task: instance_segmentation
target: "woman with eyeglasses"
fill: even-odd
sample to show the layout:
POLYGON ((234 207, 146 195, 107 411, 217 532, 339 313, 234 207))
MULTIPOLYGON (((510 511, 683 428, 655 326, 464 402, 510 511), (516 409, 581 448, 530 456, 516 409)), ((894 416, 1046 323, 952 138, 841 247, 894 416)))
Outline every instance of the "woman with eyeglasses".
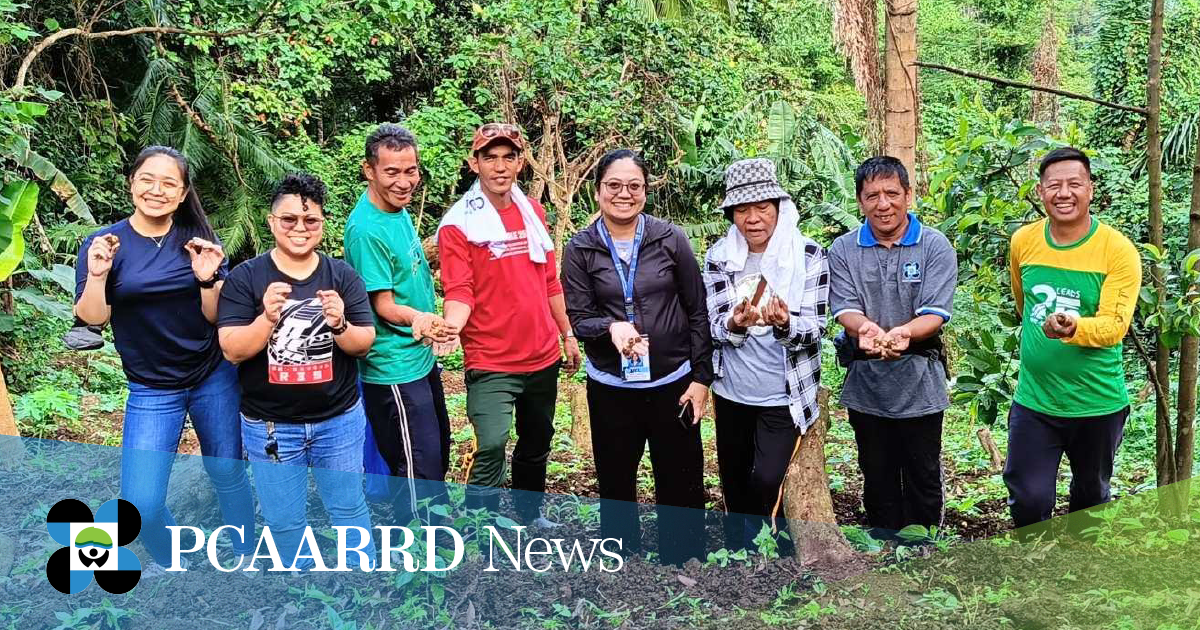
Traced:
MULTIPOLYGON (((374 320, 364 282, 348 263, 317 252, 323 236, 325 185, 311 174, 289 174, 279 183, 273 195, 268 223, 276 245, 268 252, 241 264, 230 273, 220 297, 218 323, 220 344, 226 358, 237 364, 241 391, 242 432, 263 514, 284 561, 293 570, 322 569, 317 550, 301 549, 306 527, 307 469, 312 468, 319 493, 333 526, 355 526, 371 530, 362 481, 366 417, 357 386, 357 358, 367 354, 375 338, 374 320)), ((361 568, 373 567, 374 547, 369 535, 362 541, 356 531, 348 530, 348 548, 361 548, 368 559, 361 568)))
POLYGON ((222 249, 208 221, 191 181, 188 161, 175 149, 153 145, 143 150, 134 161, 129 181, 134 213, 128 218, 91 234, 80 247, 76 269, 75 315, 89 326, 110 323, 129 389, 123 421, 121 495, 137 507, 142 519, 141 540, 154 559, 141 578, 160 576, 171 561, 169 529, 176 522, 165 504, 170 471, 183 431, 185 417, 190 417, 226 524, 242 528, 242 537, 233 536, 233 552, 241 556, 254 550, 254 506, 244 466, 238 409, 237 375, 234 367, 222 359, 215 326, 218 297, 227 266, 222 249))
POLYGON ((603 155, 595 170, 595 198, 602 216, 574 237, 565 249, 563 271, 568 314, 575 334, 583 341, 586 353, 587 391, 593 448, 601 499, 602 536, 623 538, 625 551, 640 551, 640 534, 636 504, 636 473, 648 441, 655 480, 660 559, 678 565, 693 557, 704 557, 703 492, 703 454, 699 425, 713 377, 712 350, 702 274, 687 238, 679 227, 645 214, 648 172, 644 160, 632 150, 618 149, 603 155))

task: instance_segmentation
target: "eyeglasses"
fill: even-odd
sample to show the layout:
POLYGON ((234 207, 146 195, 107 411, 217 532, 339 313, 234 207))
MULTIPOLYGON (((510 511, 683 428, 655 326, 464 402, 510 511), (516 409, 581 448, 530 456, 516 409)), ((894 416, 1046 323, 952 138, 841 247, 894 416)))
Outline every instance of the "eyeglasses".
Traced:
POLYGON ((616 196, 620 194, 622 190, 627 189, 632 196, 637 196, 646 190, 646 186, 643 182, 637 181, 633 181, 625 183, 614 180, 610 180, 600 183, 610 196, 616 196))
POLYGON ((161 180, 150 177, 143 176, 136 179, 135 184, 140 188, 147 190, 153 189, 157 183, 162 193, 172 196, 177 193, 183 188, 182 184, 174 180, 169 179, 161 180))
POLYGON ((491 139, 499 136, 503 136, 513 140, 519 140, 521 137, 521 130, 515 125, 507 123, 488 123, 480 127, 478 134, 487 139, 491 139))
MULTIPOLYGON (((271 214, 278 222, 281 228, 286 231, 290 231, 297 227, 300 222, 300 217, 293 215, 279 215, 271 214)), ((314 231, 321 228, 325 219, 323 217, 311 216, 305 216, 303 219, 303 224, 307 230, 314 231)))

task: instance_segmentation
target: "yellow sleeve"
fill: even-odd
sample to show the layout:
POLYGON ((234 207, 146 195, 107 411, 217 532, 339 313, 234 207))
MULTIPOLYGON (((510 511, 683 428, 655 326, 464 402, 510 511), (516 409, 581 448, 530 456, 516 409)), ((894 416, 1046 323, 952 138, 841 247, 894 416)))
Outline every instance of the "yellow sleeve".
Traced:
POLYGON ((1142 282, 1141 263, 1137 249, 1127 238, 1114 233, 1113 261, 1102 287, 1099 305, 1095 316, 1078 319, 1074 336, 1064 339, 1064 343, 1080 346, 1102 348, 1115 346, 1120 343, 1128 331, 1136 305, 1142 282))
POLYGON ((1023 289, 1021 280, 1020 259, 1018 251, 1019 233, 1015 233, 1010 240, 1010 248, 1009 257, 1011 288, 1016 308, 1016 312, 1018 319, 1023 318, 1023 289))

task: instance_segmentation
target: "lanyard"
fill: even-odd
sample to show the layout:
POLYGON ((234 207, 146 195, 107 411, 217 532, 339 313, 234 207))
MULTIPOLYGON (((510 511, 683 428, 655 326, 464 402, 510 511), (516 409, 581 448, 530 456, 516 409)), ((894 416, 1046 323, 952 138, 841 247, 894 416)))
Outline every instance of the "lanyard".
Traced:
POLYGON ((638 263, 640 246, 643 239, 645 218, 639 214, 638 222, 632 246, 627 274, 622 272, 623 266, 614 243, 602 219, 598 223, 598 227, 611 256, 615 270, 622 286, 625 313, 628 322, 633 323, 635 319, 634 304, 634 280, 638 263))

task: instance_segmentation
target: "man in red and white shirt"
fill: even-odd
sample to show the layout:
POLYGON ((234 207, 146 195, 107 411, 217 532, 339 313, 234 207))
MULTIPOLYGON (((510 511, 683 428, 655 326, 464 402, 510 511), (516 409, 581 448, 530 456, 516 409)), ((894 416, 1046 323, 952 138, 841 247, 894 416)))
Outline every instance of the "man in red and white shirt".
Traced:
POLYGON ((554 525, 539 515, 552 436, 559 368, 565 351, 567 371, 575 372, 582 357, 568 321, 562 289, 557 277, 553 243, 545 226, 545 210, 536 200, 527 198, 514 183, 524 164, 525 139, 514 125, 491 122, 479 128, 474 135, 468 164, 479 180, 444 216, 437 232, 446 323, 460 332, 465 358, 468 416, 475 430, 475 449, 468 468, 468 507, 499 508, 499 488, 506 479, 506 445, 515 414, 518 439, 513 454, 511 488, 521 491, 514 500, 520 519, 536 527, 554 525))

